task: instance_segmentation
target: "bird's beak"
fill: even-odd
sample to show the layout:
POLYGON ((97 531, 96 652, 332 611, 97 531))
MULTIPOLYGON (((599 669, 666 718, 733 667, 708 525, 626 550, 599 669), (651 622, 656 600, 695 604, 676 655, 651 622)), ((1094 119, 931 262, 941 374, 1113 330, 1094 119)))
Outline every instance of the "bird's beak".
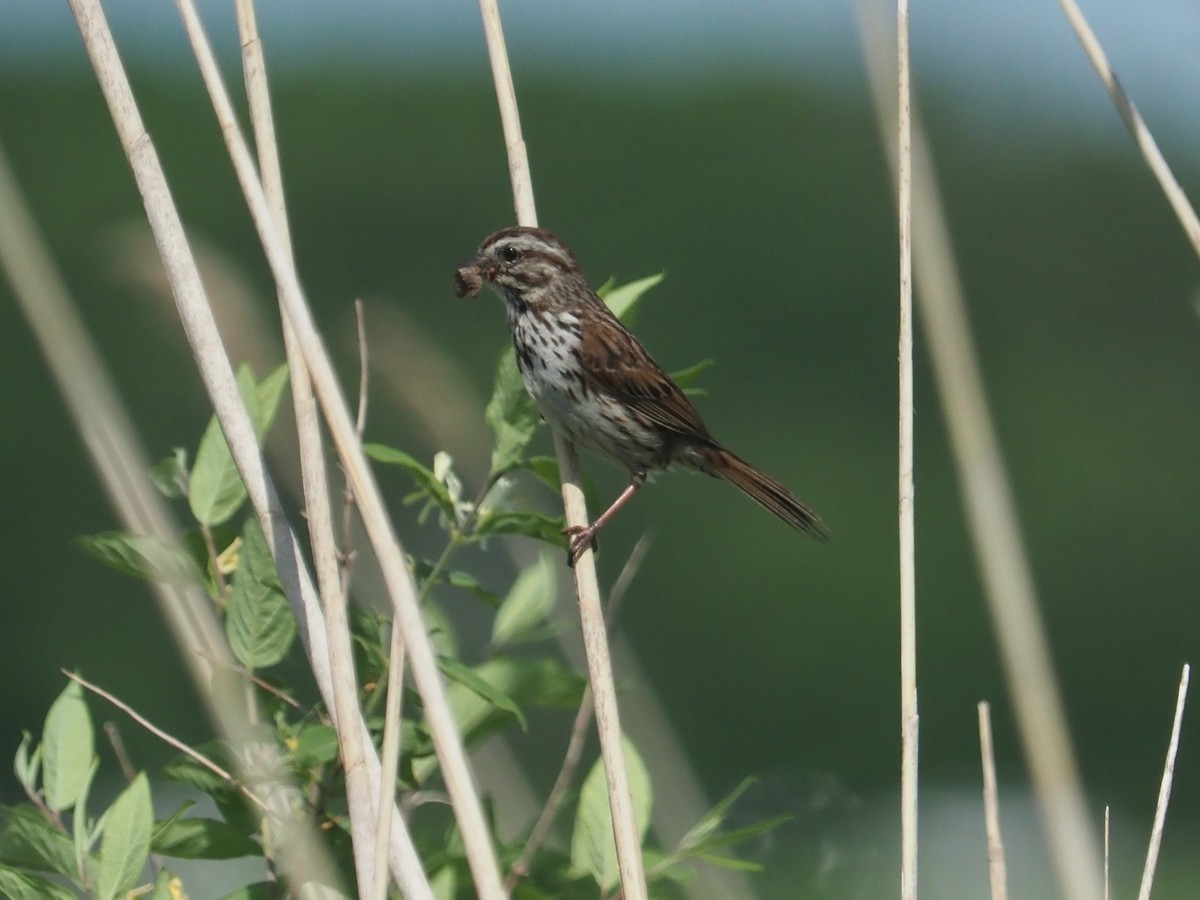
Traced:
POLYGON ((479 294, 484 281, 492 281, 496 272, 492 267, 484 263, 476 256, 467 261, 456 270, 454 278, 454 292, 457 297, 469 296, 474 297, 479 294))

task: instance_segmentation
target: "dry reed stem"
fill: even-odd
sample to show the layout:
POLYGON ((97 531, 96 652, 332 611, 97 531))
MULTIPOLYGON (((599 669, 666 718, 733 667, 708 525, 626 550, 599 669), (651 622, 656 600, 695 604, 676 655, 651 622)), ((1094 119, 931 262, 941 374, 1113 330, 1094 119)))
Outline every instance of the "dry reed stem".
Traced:
POLYGON ((1171 793, 1183 715, 1190 676, 1190 666, 1186 663, 1182 669, 1170 739, 1158 796, 1152 830, 1138 895, 1138 900, 1149 900, 1161 844, 1166 814, 1171 793))
MULTIPOLYGON (((360 368, 357 408, 355 422, 355 434, 361 445, 365 430, 368 406, 370 365, 363 302, 360 298, 355 300, 355 314, 357 346, 360 368)), ((347 481, 342 492, 341 544, 339 554, 339 564, 341 568, 341 586, 344 596, 349 596, 354 551, 353 546, 353 514, 355 508, 353 490, 347 481)))
MULTIPOLYGON (((575 591, 580 603, 580 621, 588 666, 588 679, 595 702, 596 727, 600 734, 600 754, 604 764, 620 880, 625 900, 647 900, 646 875, 642 862, 642 849, 625 764, 619 713, 602 607, 592 547, 587 547, 575 562, 575 591)), ((526 145, 521 135, 521 123, 496 0, 479 0, 503 129, 518 223, 528 227, 538 224, 526 145)), ((554 449, 563 486, 563 506, 569 527, 587 527, 588 513, 580 480, 580 465, 574 447, 556 428, 554 435, 554 449)))
POLYGON ((1147 164, 1158 181, 1196 253, 1200 256, 1200 221, 1132 100, 1128 96, 1111 67, 1103 49, 1075 0, 1060 0, 1060 5, 1083 47, 1085 52, 1106 88, 1147 164))
MULTIPOLYGON (((280 505, 278 495, 268 473, 217 332, 188 244, 151 142, 143 126, 104 17, 96 0, 69 0, 140 191, 175 297, 176 305, 200 373, 247 492, 272 547, 283 586, 297 620, 300 637, 321 694, 331 711, 334 707, 324 624, 300 546, 280 505)), ((395 841, 390 845, 394 872, 416 871, 418 878, 408 885, 407 895, 429 900, 433 897, 413 849, 395 841)), ((260 220, 269 224, 270 214, 260 189, 258 195, 260 220)), ((378 778, 378 759, 372 752, 368 759, 368 775, 378 778)), ((252 172, 253 166, 243 145, 244 161, 252 172)), ((285 258, 277 245, 276 263, 285 258)), ((358 720, 365 734, 365 724, 358 720)))
MULTIPOLYGON (((1060 890, 1066 900, 1093 900, 1101 894, 1099 859, 1051 658, 1005 467, 989 412, 945 218, 937 194, 933 165, 918 119, 913 119, 914 200, 915 267, 923 282, 916 296, 950 440, 974 549, 979 560, 986 597, 1050 849, 1050 855, 1060 890)), ((891 51, 882 20, 872 5, 860 4, 865 59, 883 135, 891 136, 896 112, 892 105, 893 88, 885 62, 891 51)))
POLYGON ((1006 862, 999 815, 998 793, 996 779, 993 741, 990 716, 990 704, 981 701, 978 705, 978 720, 983 778, 983 789, 989 880, 992 900, 1007 900, 1008 895, 1007 888, 1006 862))
MULTIPOLYGON (((388 661, 389 665, 387 691, 385 706, 385 725, 382 742, 381 769, 383 776, 378 783, 378 820, 376 824, 375 839, 377 847, 386 848, 392 823, 387 811, 390 806, 394 809, 398 769, 400 760, 401 724, 405 659, 405 647, 399 630, 393 622, 390 638, 388 661)), ((387 868, 381 865, 374 874, 367 900, 387 900, 387 868)), ((400 824, 404 827, 404 821, 401 817, 400 824)))
POLYGON ((897 0, 897 87, 899 287, 898 388, 899 420, 899 486, 898 497, 901 694, 901 895, 904 900, 916 900, 918 868, 918 782, 919 716, 917 698, 915 547, 913 447, 914 439, 912 297, 912 187, 908 0, 897 0))
POLYGON ((1103 867, 1103 900, 1109 900, 1110 894, 1110 807, 1106 805, 1104 810, 1103 843, 1104 844, 1103 853, 1104 860, 1103 867))
MULTIPOLYGON (((108 497, 126 531, 154 536, 166 545, 176 544, 178 529, 160 494, 151 486, 146 474, 150 467, 109 378, 40 239, 5 161, 0 155, 0 264, 9 274, 18 303, 27 318, 83 439, 108 497)), ((252 764, 251 746, 259 747, 259 741, 247 738, 248 714, 234 682, 214 676, 214 672, 237 669, 208 597, 198 589, 152 582, 150 588, 181 651, 185 665, 218 730, 229 740, 244 781, 264 784, 266 796, 278 802, 273 808, 277 830, 293 839, 296 846, 309 849, 294 871, 329 880, 334 867, 309 819, 277 818, 284 809, 294 809, 295 786, 279 781, 282 766, 252 764)))
MULTIPOLYGON (((358 501, 360 514, 382 572, 394 612, 394 620, 406 645, 416 686, 423 699, 425 713, 478 895, 484 900, 505 897, 489 829, 446 695, 436 658, 418 606, 416 590, 401 547, 356 434, 341 387, 313 321, 296 272, 273 223, 271 212, 210 47, 191 0, 179 0, 178 4, 240 184, 311 377, 336 446, 358 501)), ((378 757, 372 751, 368 761, 369 775, 376 790, 378 757)))
MULTIPOLYGON (((343 723, 337 738, 344 771, 355 866, 359 884, 369 884, 377 869, 386 873, 386 852, 376 861, 376 842, 369 839, 378 817, 390 826, 390 816, 378 816, 366 771, 362 733, 352 723, 361 716, 345 598, 341 585, 330 504, 327 468, 317 408, 308 372, 296 344, 294 332, 281 308, 282 327, 297 431, 303 490, 311 545, 324 612, 337 721, 343 723)), ((265 58, 252 0, 236 0, 237 16, 242 48, 244 76, 263 186, 283 248, 291 260, 292 248, 266 72, 265 58)))
MULTIPOLYGON (((640 840, 624 758, 620 722, 608 642, 595 567, 594 552, 589 546, 577 559, 573 568, 590 683, 595 703, 596 719, 605 771, 621 884, 625 900, 646 900, 647 891, 640 840)), ((479 0, 506 145, 517 220, 523 226, 538 225, 528 160, 520 125, 517 103, 496 0, 479 0)), ((571 527, 586 527, 588 518, 575 447, 554 428, 554 444, 559 465, 566 522, 571 527)))

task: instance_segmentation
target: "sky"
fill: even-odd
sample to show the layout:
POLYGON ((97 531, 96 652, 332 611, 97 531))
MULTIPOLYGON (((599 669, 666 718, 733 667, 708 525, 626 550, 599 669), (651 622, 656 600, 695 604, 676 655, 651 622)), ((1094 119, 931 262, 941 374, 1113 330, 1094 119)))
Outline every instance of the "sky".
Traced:
MULTIPOLYGON (((671 79, 719 66, 789 71, 814 79, 860 78, 861 66, 854 0, 657 0, 506 0, 501 7, 514 64, 576 70, 617 82, 671 79)), ((922 84, 947 94, 1003 96, 1049 114, 1078 116, 1080 127, 1112 125, 1112 109, 1055 0, 1009 0, 1003 1, 909 0, 914 61, 922 84)), ((307 67, 340 59, 403 67, 464 67, 481 62, 483 42, 477 4, 444 0, 258 0, 260 23, 273 65, 307 67)), ((1200 5, 1193 0, 1081 0, 1084 11, 1127 89, 1155 128, 1200 139, 1200 5)), ((0 17, 0 77, 84 62, 79 40, 66 0, 4 0, 0 17)), ((169 66, 189 64, 174 3, 169 0, 108 0, 104 4, 124 56, 169 66)), ((198 0, 199 10, 215 40, 234 35, 233 0, 198 0)))

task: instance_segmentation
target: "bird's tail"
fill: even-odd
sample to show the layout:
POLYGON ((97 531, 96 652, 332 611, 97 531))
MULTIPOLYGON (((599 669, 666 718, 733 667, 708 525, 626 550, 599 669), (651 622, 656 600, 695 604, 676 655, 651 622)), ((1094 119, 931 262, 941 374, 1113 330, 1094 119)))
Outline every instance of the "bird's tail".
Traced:
POLYGON ((714 447, 709 450, 708 455, 712 474, 719 475, 737 487, 754 500, 794 528, 819 541, 825 542, 829 536, 828 528, 815 511, 808 507, 780 483, 727 450, 714 447))

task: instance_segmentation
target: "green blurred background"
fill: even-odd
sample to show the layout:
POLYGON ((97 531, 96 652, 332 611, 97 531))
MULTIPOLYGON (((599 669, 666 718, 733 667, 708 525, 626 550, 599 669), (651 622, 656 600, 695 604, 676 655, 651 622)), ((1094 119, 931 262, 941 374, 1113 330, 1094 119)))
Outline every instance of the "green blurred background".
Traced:
MULTIPOLYGON (((759 43, 693 39, 670 51, 598 49, 571 64, 574 31, 555 49, 519 5, 509 36, 542 223, 567 238, 595 283, 667 271, 640 311, 637 332, 668 369, 715 357, 699 406, 719 438, 790 485, 826 517, 836 537, 827 547, 806 543, 723 485, 683 475, 662 476, 607 532, 600 573, 610 581, 639 535, 655 542, 624 608, 621 625, 709 794, 717 799, 750 773, 763 777, 748 816, 790 811, 796 819, 749 853, 769 866, 755 884, 764 897, 892 897, 897 880, 899 722, 896 505, 896 241, 891 189, 853 39, 813 51, 806 65, 762 53, 759 43)), ((1065 84, 1049 93, 987 75, 999 64, 986 52, 971 75, 932 63, 919 84, 997 427, 1009 465, 1073 734, 1096 819, 1112 805, 1117 890, 1132 892, 1152 813, 1181 663, 1198 658, 1200 361, 1196 258, 1061 21, 1046 19, 1065 84)), ((335 28, 322 46, 288 35, 289 14, 267 5, 263 24, 269 62, 274 34, 287 50, 273 72, 276 115, 300 274, 350 387, 356 379, 352 299, 364 297, 369 322, 395 324, 411 343, 370 347, 428 397, 461 396, 451 451, 468 474, 487 462, 482 410, 506 329, 498 300, 454 301, 449 274, 486 233, 513 220, 503 149, 481 34, 470 7, 413 36, 395 11, 397 59, 377 33, 360 55, 335 28), (421 368, 426 354, 442 355, 462 372, 421 368)), ((0 283, 0 461, 9 533, 0 650, 0 757, 7 758, 62 686, 61 667, 79 668, 185 739, 202 740, 206 729, 147 591, 91 562, 70 541, 116 524, 7 285, 0 283)), ((0 141, 154 457, 197 441, 209 409, 148 252, 138 196, 65 9, 51 24, 27 7, 38 41, 8 41, 0 76, 0 141)), ((923 345, 917 338, 917 495, 923 896, 983 896, 985 878, 975 703, 992 701, 1014 896, 1051 896, 1051 885, 923 345)), ((118 41, 137 61, 133 84, 189 230, 215 260, 210 286, 246 285, 266 317, 274 317, 271 283, 204 95, 169 16, 141 26, 127 3, 118 41)), ((1187 723, 1156 897, 1194 897, 1200 817, 1200 766, 1187 723)), ((367 435, 429 458, 439 448, 426 421, 389 399, 381 381, 367 435)), ((1190 122, 1165 114, 1152 122, 1185 187, 1196 188, 1194 103, 1190 122)), ((437 540, 399 502, 408 485, 385 472, 402 536, 420 550, 437 540)), ((548 784, 559 749, 531 746, 535 784, 548 784)), ((967 53, 943 46, 917 22, 916 46, 942 62, 967 53)), ((595 459, 586 464, 607 497, 623 476, 595 459)), ((236 49, 227 14, 218 15, 213 37, 236 49)), ((131 735, 140 759, 163 759, 161 747, 131 735)))

